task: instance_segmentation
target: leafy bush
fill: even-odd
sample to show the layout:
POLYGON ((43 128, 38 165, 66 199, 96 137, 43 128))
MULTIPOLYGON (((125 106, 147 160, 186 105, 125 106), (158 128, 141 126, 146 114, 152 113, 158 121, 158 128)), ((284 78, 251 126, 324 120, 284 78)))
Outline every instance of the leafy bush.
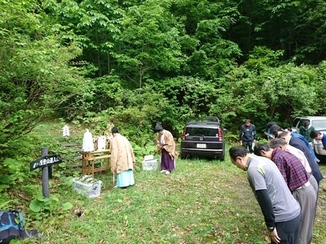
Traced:
POLYGON ((54 217, 58 218, 59 219, 64 219, 65 217, 65 213, 73 207, 73 206, 70 202, 66 202, 62 203, 60 200, 60 196, 59 194, 55 194, 53 195, 52 195, 48 198, 44 198, 43 196, 39 196, 33 199, 30 204, 29 206, 32 211, 30 215, 30 216, 36 220, 41 220, 45 218, 54 217))

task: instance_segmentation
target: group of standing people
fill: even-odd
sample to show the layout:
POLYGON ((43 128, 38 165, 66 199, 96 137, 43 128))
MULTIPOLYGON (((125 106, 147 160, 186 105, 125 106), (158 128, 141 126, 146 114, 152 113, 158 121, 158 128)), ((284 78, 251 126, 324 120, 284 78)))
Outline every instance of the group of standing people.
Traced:
MULTIPOLYGON (((305 124, 301 134, 285 130, 273 122, 268 123, 267 129, 271 139, 265 144, 255 144, 256 138, 256 128, 248 118, 240 128, 240 140, 241 146, 232 146, 229 151, 231 162, 241 169, 247 172, 248 180, 262 211, 272 244, 284 243, 295 244, 312 244, 314 220, 315 221, 319 184, 323 177, 318 165, 318 160, 309 145, 308 136, 312 139, 321 140, 326 149, 326 136, 305 124)), ((120 134, 117 127, 112 128, 112 138, 110 142, 111 158, 111 170, 116 180, 116 187, 125 188, 135 184, 133 171, 135 160, 134 152, 128 139, 120 134)), ((158 124, 153 128, 157 135, 156 145, 161 158, 161 173, 170 174, 175 168, 176 151, 174 139, 171 133, 158 124)))
MULTIPOLYGON (((111 171, 113 175, 113 179, 115 180, 115 187, 122 188, 126 188, 135 184, 134 176, 133 172, 134 168, 135 160, 133 149, 129 141, 126 137, 121 135, 117 127, 113 127, 111 131, 112 135, 110 142, 110 147, 111 157, 110 161, 111 165, 111 171)), ((161 172, 166 174, 170 174, 174 170, 175 166, 175 161, 177 154, 175 150, 175 144, 174 139, 170 131, 164 129, 161 124, 157 124, 154 129, 157 134, 157 138, 156 143, 158 152, 161 156, 161 172)))
MULTIPOLYGON (((243 146, 233 146, 229 151, 232 163, 242 170, 247 171, 248 180, 262 211, 265 221, 272 243, 311 244, 313 236, 313 228, 315 219, 318 196, 319 183, 323 178, 322 172, 320 172, 317 159, 310 147, 306 138, 298 133, 284 130, 275 123, 268 123, 268 133, 271 137, 267 144, 258 144, 246 150, 251 139, 252 144, 255 140, 254 125, 249 124, 247 119, 245 124, 240 127, 240 138, 243 146), (245 137, 248 143, 243 143, 245 137), (251 152, 255 154, 248 154, 251 152)), ((325 137, 322 135, 316 135, 310 132, 309 136, 316 139, 325 137)))

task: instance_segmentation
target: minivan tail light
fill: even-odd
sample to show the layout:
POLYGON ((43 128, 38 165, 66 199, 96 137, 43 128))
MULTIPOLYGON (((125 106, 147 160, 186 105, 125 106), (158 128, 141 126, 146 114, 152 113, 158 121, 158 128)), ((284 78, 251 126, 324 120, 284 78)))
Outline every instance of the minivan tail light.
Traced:
POLYGON ((218 135, 219 141, 223 141, 223 135, 222 131, 220 127, 218 127, 218 135))
POLYGON ((182 135, 182 140, 185 140, 186 134, 186 127, 184 127, 182 135))

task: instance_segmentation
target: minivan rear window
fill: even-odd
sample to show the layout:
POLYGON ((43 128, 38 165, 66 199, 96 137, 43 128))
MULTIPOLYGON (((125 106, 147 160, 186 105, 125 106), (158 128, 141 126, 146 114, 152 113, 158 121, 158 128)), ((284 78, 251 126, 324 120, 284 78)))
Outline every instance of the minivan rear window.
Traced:
POLYGON ((313 120, 312 122, 312 126, 317 130, 325 130, 326 128, 326 120, 313 120))
POLYGON ((186 135, 191 136, 218 136, 218 129, 216 128, 205 128, 191 127, 187 127, 186 131, 186 135))

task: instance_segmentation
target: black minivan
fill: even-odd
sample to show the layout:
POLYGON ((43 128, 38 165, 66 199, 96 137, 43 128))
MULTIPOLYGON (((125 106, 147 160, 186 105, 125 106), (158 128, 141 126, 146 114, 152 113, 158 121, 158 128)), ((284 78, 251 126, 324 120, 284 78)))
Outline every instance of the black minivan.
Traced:
POLYGON ((189 156, 208 157, 224 160, 225 156, 225 143, 223 134, 227 131, 222 129, 220 121, 217 117, 212 116, 208 116, 205 120, 201 121, 192 121, 188 122, 184 128, 182 137, 181 146, 181 158, 183 159, 189 156))

